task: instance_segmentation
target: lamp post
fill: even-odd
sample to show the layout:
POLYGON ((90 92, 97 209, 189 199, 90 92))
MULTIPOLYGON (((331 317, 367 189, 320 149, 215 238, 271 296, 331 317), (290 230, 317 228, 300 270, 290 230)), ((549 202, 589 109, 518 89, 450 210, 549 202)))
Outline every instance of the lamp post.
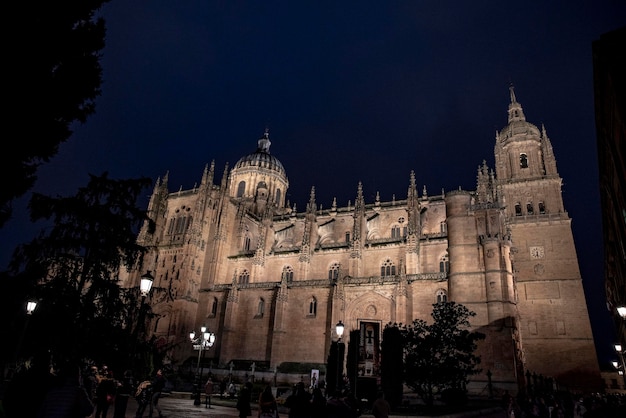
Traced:
POLYGON ((623 349, 621 344, 617 343, 618 344, 614 344, 614 348, 619 358, 619 361, 614 361, 612 362, 613 366, 617 369, 619 375, 622 376, 623 381, 622 385, 626 384, 626 381, 624 376, 625 374, 626 369, 626 365, 624 357, 623 349))
POLYGON ((200 389, 201 381, 201 373, 200 364, 202 352, 207 349, 213 346, 215 342, 216 337, 214 333, 208 332, 206 327, 202 325, 200 334, 197 338, 194 330, 189 334, 190 340, 193 345, 193 348, 198 350, 198 354, 196 378, 196 387, 194 401, 194 405, 199 406, 201 403, 201 393, 200 389))
MULTIPOLYGON (((148 271, 140 277, 140 283, 139 288, 141 296, 141 302, 139 308, 139 312, 132 342, 132 354, 130 358, 131 362, 137 362, 136 354, 137 350, 136 350, 138 339, 143 338, 143 334, 145 323, 145 317, 146 311, 145 300, 149 294, 153 284, 154 280, 150 270, 146 270, 148 271)), ((131 363, 131 365, 138 363, 131 363)), ((143 365, 143 362, 139 363, 143 365)))
POLYGON ((37 301, 33 300, 28 300, 26 304, 26 316, 16 347, 15 345, 15 350, 13 366, 16 371, 19 357, 25 334, 28 327, 29 318, 31 317, 37 306, 37 301))
POLYGON ((335 325, 335 330, 338 337, 337 346, 337 369, 336 374, 337 390, 341 391, 343 388, 343 369, 344 365, 345 345, 342 340, 343 333, 345 328, 341 320, 335 325))

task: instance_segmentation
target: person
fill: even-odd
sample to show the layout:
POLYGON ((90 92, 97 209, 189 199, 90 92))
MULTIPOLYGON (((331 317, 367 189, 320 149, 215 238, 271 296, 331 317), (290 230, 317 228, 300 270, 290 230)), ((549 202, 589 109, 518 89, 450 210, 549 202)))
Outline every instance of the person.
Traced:
POLYGON ((125 418, 126 409, 127 409, 128 400, 135 390, 135 381, 132 370, 126 370, 117 388, 117 392, 115 402, 114 413, 113 418, 125 418))
POLYGON ((106 418, 110 405, 114 404, 114 399, 117 387, 117 384, 113 377, 112 372, 107 372, 107 375, 102 377, 96 388, 96 411, 95 418, 106 418))
POLYGON ((310 402, 311 398, 310 393, 305 390, 305 386, 303 382, 298 382, 295 386, 292 394, 288 396, 285 402, 285 406, 289 409, 288 418, 306 418, 310 417, 310 402))
POLYGON ((151 401, 152 397, 152 381, 146 380, 139 384, 135 393, 135 397, 137 401, 137 408, 135 418, 142 418, 144 412, 148 405, 151 401))
POLYGON ((323 393, 322 389, 318 386, 313 389, 310 408, 311 412, 311 417, 318 418, 323 418, 327 416, 326 405, 326 398, 323 393))
POLYGON ((234 383, 231 382, 228 387, 228 395, 230 399, 234 398, 236 394, 236 388, 234 384, 234 383))
POLYGON ((84 386, 94 406, 97 402, 97 398, 96 391, 99 383, 101 379, 97 366, 93 365, 88 368, 90 369, 83 380, 84 386))
POLYGON ((205 400, 205 406, 209 408, 211 407, 211 397, 214 391, 214 387, 213 380, 211 375, 209 375, 206 383, 204 389, 206 397, 205 400))
POLYGON ((80 384, 80 367, 75 363, 70 362, 61 366, 57 373, 58 383, 48 391, 38 412, 37 418, 47 418, 51 417, 60 418, 70 418, 87 417, 93 413, 94 407, 86 391, 80 384))
POLYGON ((150 403, 149 412, 149 417, 152 418, 154 409, 157 410, 160 418, 163 418, 164 416, 160 407, 158 404, 159 399, 164 388, 166 383, 166 380, 163 374, 162 369, 158 369, 154 378, 152 381, 152 391, 153 391, 150 403))
POLYGON ((377 397, 372 406, 372 413, 375 418, 388 418, 391 412, 390 405, 386 399, 383 391, 379 391, 377 397))
POLYGON ((271 387, 268 383, 264 388, 259 397, 258 406, 258 418, 279 418, 277 402, 274 396, 273 396, 271 387))
POLYGON ((239 412, 239 417, 244 418, 252 415, 251 406, 251 400, 252 390, 253 386, 251 382, 246 382, 242 389, 241 389, 239 397, 237 401, 236 407, 239 412))

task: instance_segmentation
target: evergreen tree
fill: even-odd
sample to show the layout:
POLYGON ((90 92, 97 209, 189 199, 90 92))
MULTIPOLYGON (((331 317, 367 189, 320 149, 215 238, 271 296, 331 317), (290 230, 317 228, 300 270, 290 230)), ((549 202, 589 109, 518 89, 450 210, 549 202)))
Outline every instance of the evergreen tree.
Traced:
POLYGON ((477 366, 480 362, 480 358, 473 354, 477 347, 476 342, 486 337, 483 333, 469 331, 469 318, 476 315, 463 305, 452 302, 441 302, 433 305, 432 315, 434 322, 429 324, 422 320, 416 320, 402 329, 404 340, 404 361, 405 383, 419 395, 428 406, 433 405, 435 394, 441 393, 446 389, 452 388, 465 392, 465 386, 469 376, 480 372, 477 366))
POLYGON ((120 287, 117 276, 120 269, 139 265, 146 250, 136 242, 137 231, 146 221, 152 225, 145 212, 136 206, 138 195, 152 182, 148 179, 113 180, 105 173, 100 176, 91 176, 88 186, 81 188, 75 196, 54 198, 35 193, 29 205, 32 220, 48 219, 53 225, 31 242, 17 248, 10 266, 13 274, 17 277, 25 290, 40 300, 36 315, 32 316, 30 325, 36 331, 29 338, 37 337, 25 347, 37 348, 57 356, 80 358, 88 357, 111 363, 116 362, 115 355, 127 356, 131 339, 130 326, 136 317, 139 294, 138 289, 127 290, 120 287))
POLYGON ((34 184, 38 167, 57 154, 59 144, 65 142, 72 134, 71 125, 77 122, 84 123, 89 115, 94 114, 96 97, 100 95, 100 87, 102 82, 101 51, 105 44, 105 24, 102 18, 96 17, 96 12, 109 0, 66 0, 62 1, 33 0, 29 1, 10 1, 6 3, 3 12, 7 33, 4 37, 3 54, 5 60, 3 97, 5 105, 2 118, 4 126, 11 127, 10 147, 6 147, 0 155, 0 177, 12 180, 5 183, 0 192, 0 228, 10 218, 12 201, 26 193, 34 184))

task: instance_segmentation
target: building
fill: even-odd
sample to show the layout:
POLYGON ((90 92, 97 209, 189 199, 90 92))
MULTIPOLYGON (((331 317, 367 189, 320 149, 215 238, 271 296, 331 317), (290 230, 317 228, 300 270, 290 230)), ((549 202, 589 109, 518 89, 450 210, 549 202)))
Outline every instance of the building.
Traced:
POLYGON ((596 389, 602 384, 571 227, 571 220, 564 207, 555 156, 545 128, 529 124, 511 86, 507 125, 495 135, 495 172, 484 162, 478 167, 476 191, 456 190, 430 196, 424 187, 420 195, 414 172, 408 176, 406 199, 366 202, 359 183, 353 204, 320 209, 312 188, 306 209, 299 211, 284 200, 289 183, 285 167, 271 152, 268 131, 258 141, 257 151, 243 157, 216 182, 213 162, 204 170, 199 187, 170 193, 166 176, 157 181, 147 209, 157 225, 155 232, 141 231, 138 241, 150 249, 142 267, 127 277, 128 286, 136 286, 142 273, 150 269, 155 277, 155 286, 167 289, 149 301, 159 320, 150 328, 161 345, 171 347, 170 357, 176 364, 195 355, 188 339, 189 332, 205 324, 217 337, 215 345, 206 355, 221 364, 252 362, 260 369, 271 370, 287 363, 325 364, 333 340, 337 338, 333 325, 342 320, 347 331, 360 330, 359 375, 376 377, 379 365, 382 328, 389 323, 408 323, 417 318, 429 320, 433 304, 451 299, 476 313, 471 326, 488 336, 480 345, 482 374, 475 376, 470 389, 485 390, 489 374, 494 387, 515 391, 524 386, 526 372, 541 374, 573 389, 596 389))
MULTIPOLYGON (((603 229, 604 259, 604 273, 607 304, 615 323, 619 345, 626 348, 626 160, 626 83, 626 65, 623 58, 626 45, 626 26, 605 34, 593 43, 594 92, 600 187, 601 208, 603 229)), ((624 350, 620 350, 616 355, 624 380, 624 350)))

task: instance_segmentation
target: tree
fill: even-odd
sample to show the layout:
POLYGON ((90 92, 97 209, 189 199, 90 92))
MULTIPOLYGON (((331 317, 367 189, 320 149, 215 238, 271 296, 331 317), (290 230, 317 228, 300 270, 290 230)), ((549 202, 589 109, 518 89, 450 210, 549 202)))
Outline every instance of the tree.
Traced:
POLYGON ((381 385, 386 399, 392 407, 396 407, 400 405, 402 401, 403 389, 403 370, 404 366, 403 361, 403 336, 397 324, 387 324, 383 331, 383 336, 381 346, 381 385))
POLYGON ((432 316, 435 322, 428 324, 422 320, 414 320, 412 324, 401 329, 404 339, 404 361, 405 383, 421 397, 428 406, 433 406, 435 393, 441 393, 446 389, 455 389, 464 391, 469 376, 481 372, 477 367, 480 362, 480 358, 473 354, 477 347, 476 341, 486 338, 484 334, 470 331, 469 317, 476 316, 474 312, 469 311, 465 306, 451 302, 441 302, 433 305, 432 316))
POLYGON ((10 138, 11 146, 2 151, 0 159, 0 178, 11 179, 0 190, 0 228, 10 219, 12 201, 25 194, 34 184, 38 167, 58 153, 58 145, 64 142, 73 134, 69 126, 76 122, 84 123, 95 110, 95 98, 101 94, 102 72, 100 61, 100 52, 105 46, 105 26, 103 18, 95 18, 95 13, 109 0, 67 0, 60 2, 41 0, 8 2, 4 13, 5 27, 10 29, 5 39, 3 51, 6 64, 4 68, 4 105, 3 116, 4 126, 13 134, 10 138))
POLYGON ((40 300, 36 315, 31 318, 31 324, 36 331, 36 342, 28 345, 51 353, 76 358, 90 357, 113 363, 115 353, 127 355, 131 338, 129 325, 138 305, 139 291, 132 289, 128 291, 119 285, 117 274, 121 269, 139 266, 146 249, 136 243, 137 231, 146 222, 152 226, 145 211, 136 206, 138 195, 151 183, 150 179, 111 180, 105 172, 100 176, 91 176, 88 185, 80 189, 75 196, 53 198, 34 193, 29 206, 32 220, 46 219, 52 221, 53 226, 31 242, 18 247, 10 265, 11 270, 29 292, 40 300))

